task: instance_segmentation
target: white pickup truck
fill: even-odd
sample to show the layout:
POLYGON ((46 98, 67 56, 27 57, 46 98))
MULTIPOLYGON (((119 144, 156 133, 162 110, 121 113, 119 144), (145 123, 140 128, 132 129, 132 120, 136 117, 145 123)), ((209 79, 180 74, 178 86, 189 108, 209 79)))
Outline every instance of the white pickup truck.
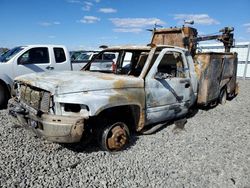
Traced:
POLYGON ((13 83, 14 78, 18 76, 30 73, 38 72, 42 72, 55 70, 59 71, 64 70, 79 70, 83 67, 78 63, 77 66, 73 66, 70 61, 70 56, 68 51, 66 47, 61 45, 29 45, 23 46, 16 47, 10 50, 6 53, 0 57, 0 109, 6 107, 7 102, 11 95, 11 90, 13 83))

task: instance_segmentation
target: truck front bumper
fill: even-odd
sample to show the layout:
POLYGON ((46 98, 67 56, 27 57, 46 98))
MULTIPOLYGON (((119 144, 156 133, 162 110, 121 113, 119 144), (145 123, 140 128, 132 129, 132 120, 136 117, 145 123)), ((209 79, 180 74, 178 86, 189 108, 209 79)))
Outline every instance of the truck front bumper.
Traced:
POLYGON ((84 130, 84 118, 82 117, 62 116, 47 114, 43 114, 39 117, 23 107, 18 103, 13 103, 9 104, 9 113, 13 116, 11 117, 17 118, 19 123, 26 128, 31 129, 38 137, 42 137, 49 141, 61 143, 73 143, 78 142, 81 140, 84 130))

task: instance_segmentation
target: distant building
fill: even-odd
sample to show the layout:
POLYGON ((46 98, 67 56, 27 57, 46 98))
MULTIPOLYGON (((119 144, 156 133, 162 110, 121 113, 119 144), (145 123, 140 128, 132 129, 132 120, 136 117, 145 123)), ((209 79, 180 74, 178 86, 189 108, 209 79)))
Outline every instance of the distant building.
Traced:
MULTIPOLYGON (((249 55, 250 47, 250 42, 240 42, 236 43, 234 48, 231 49, 232 52, 237 52, 238 54, 238 63, 237 76, 239 77, 246 78, 250 78, 250 53, 249 55)), ((224 52, 224 46, 221 44, 217 43, 215 44, 200 44, 199 48, 203 51, 201 52, 211 52, 209 51, 218 52, 224 52)))

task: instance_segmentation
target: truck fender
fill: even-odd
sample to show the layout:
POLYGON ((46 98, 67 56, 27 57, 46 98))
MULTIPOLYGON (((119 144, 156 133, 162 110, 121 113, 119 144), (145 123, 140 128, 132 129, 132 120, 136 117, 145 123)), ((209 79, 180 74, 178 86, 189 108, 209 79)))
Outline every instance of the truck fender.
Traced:
POLYGON ((111 113, 115 120, 116 119, 117 119, 125 121, 129 120, 133 120, 133 127, 129 127, 131 128, 138 131, 142 130, 145 124, 145 115, 144 111, 140 105, 136 104, 129 103, 127 104, 120 104, 103 106, 102 108, 98 109, 97 116, 107 115, 107 113, 111 113), (123 118, 121 119, 118 118, 123 118))
POLYGON ((136 125, 136 129, 139 130, 143 128, 145 121, 145 113, 144 100, 139 93, 133 92, 134 96, 127 94, 130 96, 126 96, 126 94, 118 95, 116 91, 115 93, 114 90, 108 90, 104 96, 103 92, 97 91, 90 92, 83 95, 82 93, 63 94, 59 95, 56 96, 54 101, 57 103, 61 103, 80 104, 86 106, 86 109, 88 109, 88 115, 90 118, 94 118, 100 116, 109 114, 110 111, 116 109, 112 112, 117 112, 116 110, 120 110, 121 108, 128 107, 134 109, 135 114, 137 114, 137 118, 139 123, 136 125), (94 103, 91 101, 95 101, 94 103))

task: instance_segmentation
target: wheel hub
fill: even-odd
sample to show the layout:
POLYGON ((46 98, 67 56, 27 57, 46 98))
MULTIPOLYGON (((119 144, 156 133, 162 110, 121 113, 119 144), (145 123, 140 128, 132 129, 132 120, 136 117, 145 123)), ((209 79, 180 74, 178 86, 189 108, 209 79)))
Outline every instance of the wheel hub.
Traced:
POLYGON ((112 129, 111 130, 110 136, 107 141, 108 147, 109 149, 114 150, 118 150, 122 148, 126 144, 128 140, 126 132, 122 127, 118 126, 117 126, 112 129))

